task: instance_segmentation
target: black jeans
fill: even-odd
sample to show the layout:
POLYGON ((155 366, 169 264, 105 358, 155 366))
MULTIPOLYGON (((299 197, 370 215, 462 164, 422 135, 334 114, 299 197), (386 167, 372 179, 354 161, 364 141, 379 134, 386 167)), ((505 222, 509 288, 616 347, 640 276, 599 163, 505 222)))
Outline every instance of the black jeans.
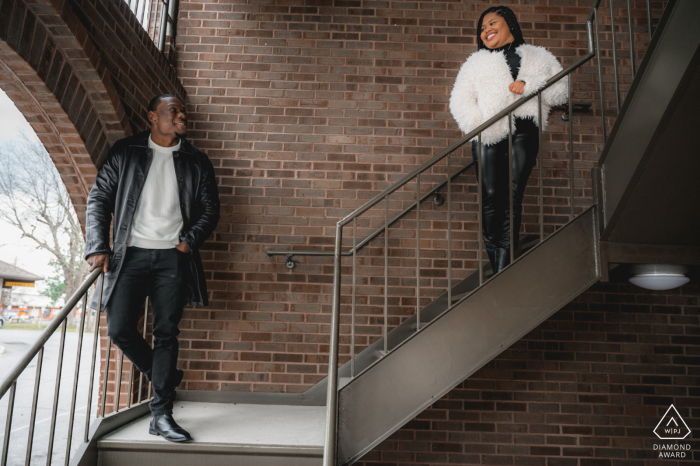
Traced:
POLYGON ((177 368, 178 348, 177 336, 179 332, 178 326, 183 312, 183 293, 186 277, 187 254, 175 249, 147 249, 128 247, 120 273, 107 309, 108 333, 113 342, 124 354, 153 384, 154 397, 150 404, 152 415, 171 414, 175 395, 175 388, 179 380, 177 368), (152 308, 153 340, 153 349, 142 336, 137 324, 143 313, 143 306, 147 296, 151 296, 152 308))
MULTIPOLYGON (((481 163, 482 179, 482 193, 483 235, 486 249, 510 248, 510 199, 508 159, 508 138, 493 145, 482 145, 481 160, 478 160, 478 144, 473 142, 472 153, 475 163, 481 163)), ((514 246, 517 250, 522 213, 522 202, 528 179, 535 164, 539 148, 538 128, 531 119, 515 118, 516 130, 512 138, 513 170, 513 180, 512 184, 513 198, 514 246)))

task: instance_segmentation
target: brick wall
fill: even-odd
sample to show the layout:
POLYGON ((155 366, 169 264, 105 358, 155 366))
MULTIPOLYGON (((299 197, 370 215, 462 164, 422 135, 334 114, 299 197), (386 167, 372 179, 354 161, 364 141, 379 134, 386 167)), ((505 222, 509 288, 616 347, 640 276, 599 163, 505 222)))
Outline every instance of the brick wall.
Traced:
MULTIPOLYGON (((292 270, 285 269, 283 258, 268 258, 267 249, 327 249, 332 247, 335 222, 461 136, 450 114, 447 102, 458 68, 475 48, 474 29, 485 2, 406 1, 361 1, 311 2, 182 0, 178 22, 176 68, 186 90, 192 141, 208 153, 216 168, 222 200, 222 218, 216 233, 202 248, 211 297, 210 308, 186 311, 181 327, 181 357, 188 389, 292 392, 303 391, 326 375, 332 266, 329 257, 295 257, 301 262, 292 270)), ((527 41, 550 49, 567 66, 586 53, 585 21, 591 0, 512 2, 527 41)), ((577 212, 590 204, 590 171, 602 148, 595 61, 581 68, 574 76, 574 101, 592 101, 592 111, 574 117, 575 189, 577 212)), ((559 111, 553 113, 540 155, 543 173, 545 231, 550 232, 569 219, 568 136, 559 111)), ((395 325, 416 310, 415 214, 410 214, 390 231, 389 326, 395 325)), ((358 319, 358 351, 379 336, 383 322, 383 240, 380 235, 359 256, 358 319)), ((453 274, 457 279, 477 267, 478 230, 475 180, 469 171, 453 185, 453 274)), ((421 217, 421 304, 426 304, 446 286, 446 207, 423 203, 421 217)), ((600 7, 608 129, 615 117, 608 7, 600 7)), ((533 172, 525 200, 525 232, 538 231, 538 168, 533 172)), ((634 1, 635 50, 640 58, 648 42, 644 1, 634 1)), ((623 95, 629 85, 629 46, 621 33, 618 42, 623 95)), ((383 204, 358 222, 359 240, 383 222, 383 204)), ((415 182, 390 198, 390 216, 415 198, 415 182)), ((421 193, 445 177, 444 163, 421 179, 421 193)), ((348 315, 343 315, 341 349, 346 359, 349 352, 348 315)), ((453 170, 470 160, 470 154, 458 151, 452 159, 453 170)), ((617 30, 626 32, 626 10, 617 9, 617 30)), ((659 19, 663 2, 652 2, 654 19, 659 19)), ((345 245, 350 246, 352 231, 347 228, 345 245)), ((350 260, 345 261, 343 274, 348 277, 350 260)))
POLYGON ((582 466, 628 466, 690 464, 700 462, 700 443, 695 432, 682 442, 660 441, 652 432, 670 405, 674 404, 693 433, 700 429, 700 288, 693 286, 667 292, 647 292, 631 285, 610 283, 595 285, 449 393, 365 456, 358 464, 364 466, 374 465, 423 464, 582 466), (652 447, 656 443, 690 443, 692 450, 684 461, 660 459, 652 447))
POLYGON ((67 22, 74 35, 83 40, 83 44, 92 64, 101 75, 108 76, 113 84, 129 125, 132 132, 138 132, 147 129, 147 105, 151 98, 160 93, 171 93, 181 98, 185 98, 185 93, 174 69, 168 60, 158 49, 136 18, 125 0, 54 0, 55 7, 64 14, 71 10, 78 21, 67 22))

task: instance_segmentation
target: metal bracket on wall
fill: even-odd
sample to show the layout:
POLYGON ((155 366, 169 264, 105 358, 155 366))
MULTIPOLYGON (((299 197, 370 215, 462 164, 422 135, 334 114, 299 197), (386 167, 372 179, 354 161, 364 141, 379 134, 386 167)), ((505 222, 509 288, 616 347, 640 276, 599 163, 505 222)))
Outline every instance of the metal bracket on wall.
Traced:
MULTIPOLYGON (((572 102, 572 112, 587 112, 593 104, 590 102, 572 102)), ((562 120, 569 121, 568 104, 560 106, 554 108, 554 110, 560 110, 563 112, 561 116, 562 120)))
POLYGON ((286 260, 285 264, 286 268, 291 269, 289 270, 294 269, 295 265, 300 261, 296 261, 291 258, 295 255, 291 254, 286 256, 286 260))

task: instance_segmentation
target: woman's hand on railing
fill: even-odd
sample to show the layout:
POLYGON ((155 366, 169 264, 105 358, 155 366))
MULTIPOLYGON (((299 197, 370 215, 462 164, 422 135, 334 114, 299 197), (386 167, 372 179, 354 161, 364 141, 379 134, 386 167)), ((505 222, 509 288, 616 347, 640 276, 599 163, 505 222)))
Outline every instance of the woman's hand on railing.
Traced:
POLYGON ((97 254, 88 256, 87 261, 90 266, 90 273, 101 265, 103 265, 103 272, 107 273, 108 269, 109 259, 109 254, 97 254))

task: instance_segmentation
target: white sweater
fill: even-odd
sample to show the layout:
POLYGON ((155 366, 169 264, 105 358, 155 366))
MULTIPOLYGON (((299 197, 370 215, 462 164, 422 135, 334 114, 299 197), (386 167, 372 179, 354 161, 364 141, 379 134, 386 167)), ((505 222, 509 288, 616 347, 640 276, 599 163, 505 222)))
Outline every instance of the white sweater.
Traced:
POLYGON ((155 144, 149 136, 148 146, 153 151, 153 158, 135 212, 129 239, 128 246, 150 249, 170 249, 180 243, 179 236, 183 225, 178 188, 173 158, 173 152, 180 149, 180 143, 172 147, 163 147, 155 144))
MULTIPOLYGON (((483 49, 472 54, 462 66, 457 76, 450 99, 450 110, 459 127, 465 134, 470 132, 522 97, 509 90, 509 85, 514 82, 504 54, 483 49)), ((553 54, 544 48, 527 44, 523 44, 516 49, 521 58, 520 69, 516 80, 526 82, 522 98, 534 94, 543 87, 547 80, 561 71, 562 67, 553 54)), ((568 101, 568 86, 566 77, 560 80, 542 93, 542 101, 543 131, 545 128, 551 107, 563 104, 568 101)), ((482 132, 482 144, 492 145, 506 138, 508 134, 507 116, 482 132)), ((512 112, 514 117, 532 118, 539 127, 537 101, 535 97, 512 112)))

